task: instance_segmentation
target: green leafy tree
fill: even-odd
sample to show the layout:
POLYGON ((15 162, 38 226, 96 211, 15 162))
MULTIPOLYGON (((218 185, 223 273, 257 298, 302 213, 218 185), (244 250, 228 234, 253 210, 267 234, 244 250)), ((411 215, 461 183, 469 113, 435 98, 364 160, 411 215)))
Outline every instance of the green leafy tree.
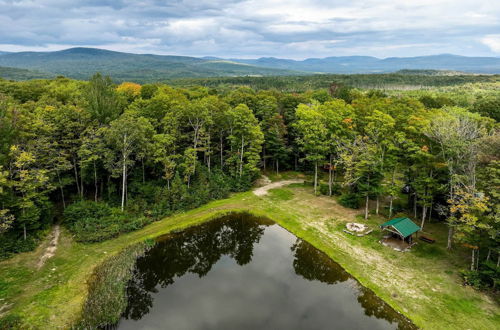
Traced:
MULTIPOLYGON (((474 192, 476 189, 476 168, 478 160, 478 143, 482 137, 486 135, 492 124, 488 119, 483 118, 479 115, 470 113, 460 108, 443 108, 442 112, 434 113, 428 131, 424 133, 439 146, 440 155, 446 164, 448 171, 449 181, 448 185, 449 189, 448 196, 448 201, 456 201, 456 191, 462 191, 474 192)), ((448 216, 449 229, 448 240, 448 249, 451 249, 454 232, 455 222, 457 218, 452 212, 453 208, 449 208, 450 212, 448 216)))
POLYGON ((154 133, 154 130, 151 124, 146 118, 133 116, 126 113, 111 123, 109 128, 104 133, 104 138, 107 147, 106 154, 106 161, 105 165, 113 176, 122 176, 122 186, 121 209, 124 210, 126 200, 127 188, 127 179, 129 171, 133 168, 136 160, 133 156, 139 155, 148 146, 154 133))
POLYGON ((228 117, 230 134, 228 138, 230 146, 230 155, 228 162, 231 166, 233 175, 242 178, 244 174, 251 180, 255 178, 259 172, 258 165, 260 158, 260 154, 264 137, 257 119, 249 108, 245 104, 241 104, 231 109, 227 112, 228 117))
POLYGON ((108 128, 104 128, 98 129, 95 127, 90 126, 84 133, 82 137, 82 142, 78 152, 80 160, 80 164, 82 171, 92 173, 94 185, 94 201, 98 202, 98 181, 99 175, 98 170, 102 165, 102 161, 105 154, 104 133, 108 128))
POLYGON ((153 137, 153 143, 152 148, 153 158, 154 162, 161 164, 163 171, 163 177, 167 182, 167 187, 170 191, 170 185, 171 181, 175 174, 176 165, 176 161, 178 157, 175 153, 176 151, 175 138, 173 135, 165 134, 155 134, 153 137))
POLYGON ((26 240, 28 227, 35 229, 40 227, 39 222, 41 213, 37 203, 47 200, 47 195, 53 188, 50 184, 48 175, 46 170, 38 168, 36 158, 29 152, 23 150, 16 146, 11 146, 11 156, 13 160, 11 168, 12 179, 10 183, 17 197, 16 206, 21 213, 16 217, 16 222, 22 226, 24 240, 26 240))
POLYGON ((95 73, 84 90, 84 96, 87 106, 87 108, 93 119, 97 120, 101 124, 108 124, 113 120, 119 117, 123 109, 120 99, 116 92, 115 87, 110 77, 104 77, 99 73, 95 73))
POLYGON ((299 137, 298 141, 302 151, 305 155, 304 159, 311 162, 314 167, 314 192, 317 193, 318 179, 318 164, 323 161, 328 150, 328 131, 325 122, 325 118, 320 110, 320 106, 318 103, 314 103, 311 107, 303 104, 299 105, 297 109, 295 127, 299 133, 299 137))

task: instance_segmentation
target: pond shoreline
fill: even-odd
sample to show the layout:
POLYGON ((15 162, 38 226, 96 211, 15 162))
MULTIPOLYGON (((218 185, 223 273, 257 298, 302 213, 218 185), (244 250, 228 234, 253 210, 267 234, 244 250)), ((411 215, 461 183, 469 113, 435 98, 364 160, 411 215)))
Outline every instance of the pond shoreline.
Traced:
MULTIPOLYGON (((288 228, 273 220, 269 217, 250 210, 236 210, 234 211, 224 212, 219 216, 214 216, 205 222, 199 223, 181 230, 174 230, 168 233, 155 237, 156 243, 139 243, 126 247, 115 255, 109 257, 96 267, 89 283, 89 294, 85 303, 82 314, 82 318, 74 328, 100 328, 108 326, 112 326, 117 323, 127 306, 126 284, 130 279, 135 266, 134 264, 149 248, 162 241, 173 234, 177 234, 189 230, 204 226, 210 223, 224 218, 228 216, 237 216, 241 215, 270 220, 268 225, 275 224, 292 235, 314 246, 306 240, 296 235, 288 228)), ((397 314, 401 315, 403 323, 410 327, 416 327, 408 317, 395 309, 385 301, 383 300, 370 289, 362 284, 359 280, 347 271, 324 251, 317 249, 327 258, 331 260, 348 273, 357 284, 377 297, 393 309, 397 314)))
MULTIPOLYGON (((134 264, 139 257, 143 256, 151 244, 156 244, 146 241, 128 246, 114 255, 108 257, 100 264, 96 266, 92 275, 88 283, 88 294, 82 312, 82 318, 72 327, 77 328, 99 328, 115 324, 119 319, 126 307, 126 283, 130 278, 134 268, 134 264)), ((238 215, 242 214, 250 216, 268 219, 272 222, 296 237, 305 241, 313 246, 330 259, 341 267, 361 286, 372 293, 388 305, 408 322, 416 327, 411 319, 388 302, 383 299, 340 264, 325 251, 321 249, 278 221, 272 219, 269 215, 265 215, 251 210, 227 210, 219 214, 214 214, 207 220, 179 230, 173 230, 167 233, 162 234, 153 238, 156 242, 160 239, 176 233, 180 233, 186 230, 202 226, 230 215, 238 215)))
POLYGON ((8 315, 14 315, 36 329, 69 328, 79 322, 88 294, 88 282, 96 268, 110 257, 119 253, 128 246, 203 223, 232 212, 244 212, 269 218, 294 235, 306 241, 324 253, 341 266, 364 286, 372 291, 394 309, 409 319, 418 327, 427 328, 454 329, 458 326, 471 329, 494 328, 500 324, 498 305, 491 301, 482 293, 460 285, 455 274, 444 273, 443 267, 451 267, 448 254, 441 259, 426 259, 413 252, 402 259, 400 255, 385 250, 376 243, 371 243, 373 237, 357 238, 346 236, 341 230, 345 221, 354 219, 356 212, 338 207, 344 216, 341 220, 323 220, 326 214, 330 219, 337 215, 332 207, 336 203, 332 198, 312 196, 309 187, 297 186, 286 188, 294 197, 290 200, 277 200, 272 191, 267 196, 257 197, 252 192, 236 193, 227 199, 215 201, 195 209, 168 217, 139 230, 102 243, 84 244, 74 242, 65 228, 61 231, 60 244, 56 254, 38 271, 34 268, 39 256, 38 252, 21 254, 0 263, 0 278, 8 280, 5 293, 6 302, 13 305, 8 315), (381 261, 397 267, 399 272, 412 269, 416 287, 425 285, 428 289, 426 301, 411 292, 398 291, 398 297, 393 296, 394 290, 402 290, 400 282, 385 283, 380 280, 392 275, 389 267, 380 268, 381 264, 370 259, 361 261, 356 255, 361 250, 367 257, 384 256, 381 261), (439 313, 440 318, 428 318, 429 313, 439 313), (47 287, 46 282, 55 280, 55 284, 47 287), (438 268, 442 270, 438 273, 434 270, 438 268), (470 314, 469 308, 476 312, 470 314))

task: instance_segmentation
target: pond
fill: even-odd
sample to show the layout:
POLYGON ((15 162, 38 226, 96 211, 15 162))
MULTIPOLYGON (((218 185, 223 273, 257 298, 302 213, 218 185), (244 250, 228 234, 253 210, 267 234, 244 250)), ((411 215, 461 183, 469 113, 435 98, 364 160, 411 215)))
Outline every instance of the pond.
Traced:
POLYGON ((219 329, 414 329, 412 323, 395 311, 370 291, 362 286, 336 263, 316 248, 268 220, 244 214, 232 214, 206 224, 162 237, 137 262, 132 279, 127 283, 128 305, 116 327, 120 329, 219 329))

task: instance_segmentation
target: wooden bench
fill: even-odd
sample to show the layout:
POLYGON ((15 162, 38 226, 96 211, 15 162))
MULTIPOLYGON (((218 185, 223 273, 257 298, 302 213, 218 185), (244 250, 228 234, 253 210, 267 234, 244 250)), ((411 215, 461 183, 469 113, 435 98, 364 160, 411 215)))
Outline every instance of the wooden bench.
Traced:
POLYGON ((419 239, 425 242, 430 243, 435 243, 436 241, 436 240, 427 236, 421 235, 419 235, 419 239))

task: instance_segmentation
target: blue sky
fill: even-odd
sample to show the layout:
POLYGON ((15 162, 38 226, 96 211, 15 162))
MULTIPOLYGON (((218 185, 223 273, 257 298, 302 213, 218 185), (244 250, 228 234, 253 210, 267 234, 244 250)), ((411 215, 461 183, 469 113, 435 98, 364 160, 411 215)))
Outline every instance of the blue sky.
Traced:
POLYGON ((380 57, 425 55, 447 53, 472 56, 500 56, 500 0, 357 0, 345 1, 290 0, 242 1, 214 0, 159 1, 155 0, 78 1, 60 0, 0 0, 0 50, 6 51, 45 50, 57 50, 78 46, 95 47, 127 52, 144 53, 251 58, 266 56, 301 59, 301 58, 352 55, 368 55, 380 57))

